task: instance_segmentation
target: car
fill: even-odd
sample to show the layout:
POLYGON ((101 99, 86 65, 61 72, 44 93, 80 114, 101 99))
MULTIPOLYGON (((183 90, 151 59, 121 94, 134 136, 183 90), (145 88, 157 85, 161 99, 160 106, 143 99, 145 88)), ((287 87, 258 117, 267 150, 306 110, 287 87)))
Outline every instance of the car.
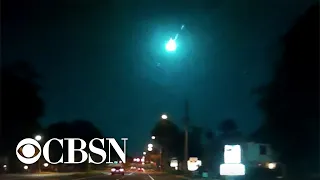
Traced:
POLYGON ((144 168, 139 167, 138 169, 137 167, 137 171, 140 172, 144 172, 144 168))
POLYGON ((122 167, 113 167, 111 170, 111 175, 119 174, 120 175, 124 175, 125 173, 124 168, 122 167))

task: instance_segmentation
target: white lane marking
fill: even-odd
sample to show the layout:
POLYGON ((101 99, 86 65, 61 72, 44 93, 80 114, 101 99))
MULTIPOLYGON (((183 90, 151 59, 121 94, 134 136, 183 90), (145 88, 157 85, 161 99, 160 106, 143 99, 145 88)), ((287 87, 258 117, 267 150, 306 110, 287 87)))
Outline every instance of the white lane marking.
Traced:
POLYGON ((148 174, 149 178, 152 180, 154 180, 154 178, 148 174))

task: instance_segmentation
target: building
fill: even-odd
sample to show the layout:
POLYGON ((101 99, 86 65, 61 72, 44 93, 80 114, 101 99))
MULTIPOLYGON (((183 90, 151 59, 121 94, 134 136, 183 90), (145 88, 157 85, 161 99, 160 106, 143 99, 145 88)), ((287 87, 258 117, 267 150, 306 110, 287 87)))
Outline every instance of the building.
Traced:
POLYGON ((276 162, 276 155, 274 151, 272 150, 271 145, 267 144, 252 142, 247 142, 242 144, 242 152, 243 150, 242 157, 242 162, 248 166, 252 166, 251 167, 264 165, 270 163, 276 162))

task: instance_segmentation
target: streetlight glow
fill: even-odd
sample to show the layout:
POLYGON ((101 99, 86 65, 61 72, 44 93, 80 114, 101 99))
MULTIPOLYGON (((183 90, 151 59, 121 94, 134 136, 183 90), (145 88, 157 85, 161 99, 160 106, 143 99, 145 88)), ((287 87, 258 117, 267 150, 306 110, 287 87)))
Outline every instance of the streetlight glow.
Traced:
POLYGON ((155 138, 155 136, 153 136, 150 138, 154 140, 155 138))
POLYGON ((148 148, 153 148, 153 144, 148 144, 148 148))
POLYGON ((146 152, 143 152, 143 155, 146 155, 146 152))
POLYGON ((171 52, 175 51, 177 47, 176 43, 174 39, 170 38, 170 40, 166 43, 166 47, 165 45, 167 51, 171 52))
POLYGON ((161 119, 166 120, 168 118, 166 114, 163 114, 161 117, 161 119))
POLYGON ((36 135, 35 138, 38 142, 39 141, 43 138, 39 135, 36 135))
POLYGON ((148 147, 148 151, 152 151, 154 149, 152 147, 148 147))

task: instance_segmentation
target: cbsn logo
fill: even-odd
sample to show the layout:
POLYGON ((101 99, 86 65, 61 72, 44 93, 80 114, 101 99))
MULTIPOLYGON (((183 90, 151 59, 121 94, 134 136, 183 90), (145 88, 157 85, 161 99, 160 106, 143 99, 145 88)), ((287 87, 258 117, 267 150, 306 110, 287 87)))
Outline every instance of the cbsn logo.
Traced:
POLYGON ((96 164, 109 163, 113 163, 110 160, 110 147, 113 147, 123 163, 126 163, 126 142, 129 138, 121 138, 124 144, 124 149, 122 150, 117 142, 114 138, 96 138, 92 139, 89 143, 89 153, 86 152, 85 149, 87 145, 85 141, 79 138, 67 138, 61 139, 53 138, 47 141, 42 148, 37 140, 29 138, 21 140, 18 144, 16 148, 16 156, 22 163, 27 164, 33 164, 37 162, 40 158, 42 153, 44 159, 49 163, 54 164, 79 164, 84 162, 88 160, 88 163, 96 164), (52 162, 49 157, 49 152, 50 142, 57 141, 61 146, 63 150, 63 142, 67 140, 68 152, 68 158, 67 162, 64 162, 63 153, 60 158, 57 162, 52 162), (99 141, 104 149, 105 143, 105 139, 109 143, 109 147, 108 151, 109 161, 105 162, 107 158, 107 154, 106 154, 105 150, 94 146, 94 142, 99 141), (92 158, 92 153, 101 156, 102 160, 99 162, 95 162, 92 158), (75 152, 81 152, 81 161, 77 162, 75 160, 75 152), (80 148, 78 149, 75 148, 75 141, 79 141, 81 144, 80 148), (36 151, 35 146, 39 151, 36 155, 36 151))

